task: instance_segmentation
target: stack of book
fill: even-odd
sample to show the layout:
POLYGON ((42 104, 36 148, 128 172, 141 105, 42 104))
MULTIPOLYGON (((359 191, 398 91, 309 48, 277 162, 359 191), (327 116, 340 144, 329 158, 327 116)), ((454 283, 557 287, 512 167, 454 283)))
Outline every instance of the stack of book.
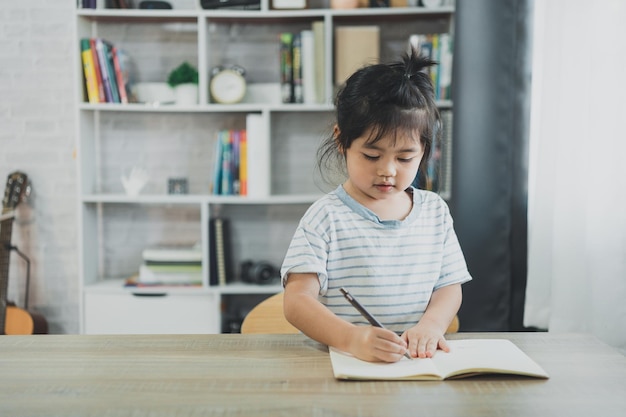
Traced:
POLYGON ((305 103, 309 104, 322 103, 326 101, 324 85, 325 85, 325 34, 323 21, 314 21, 310 30, 304 30, 295 33, 285 32, 280 34, 280 56, 281 94, 283 103, 305 103))
POLYGON ((125 72, 122 66, 122 62, 119 49, 111 43, 101 38, 83 38, 80 42, 81 54, 87 99, 89 103, 128 103, 125 72))
POLYGON ((200 248, 196 246, 190 247, 183 247, 174 246, 170 247, 155 247, 145 249, 142 254, 143 262, 140 267, 137 285, 201 285, 202 281, 202 253, 200 248))

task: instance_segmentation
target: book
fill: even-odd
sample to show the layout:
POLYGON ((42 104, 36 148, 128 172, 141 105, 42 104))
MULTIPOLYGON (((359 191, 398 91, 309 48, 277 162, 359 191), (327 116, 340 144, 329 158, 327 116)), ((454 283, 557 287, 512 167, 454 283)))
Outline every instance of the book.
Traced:
POLYGON ((269 196, 271 191, 270 146, 269 133, 267 123, 267 119, 261 114, 249 113, 246 117, 247 155, 247 194, 249 197, 262 198, 269 196))
POLYGON ((230 230, 230 224, 228 219, 224 218, 214 217, 209 220, 209 246, 210 250, 209 257, 209 284, 213 286, 218 285, 222 286, 231 281, 230 277, 232 273, 230 230))
POLYGON ((312 30, 304 30, 300 32, 301 46, 301 63, 302 85, 303 102, 309 104, 318 103, 316 87, 315 62, 315 54, 314 35, 312 30))
POLYGON ((279 35, 280 61, 279 63, 280 67, 281 93, 282 103, 289 103, 293 102, 293 70, 292 66, 293 62, 292 55, 292 46, 293 34, 288 32, 284 32, 279 35))
POLYGON ((111 53, 114 72, 119 94, 120 102, 126 104, 128 103, 128 99, 126 89, 126 83, 124 78, 122 69, 118 55, 118 48, 113 45, 111 48, 111 53))
POLYGON ((90 38, 90 43, 93 59, 96 76, 98 89, 99 102, 103 103, 107 101, 106 100, 102 78, 99 62, 98 54, 96 44, 96 38, 90 38))
POLYGON ((325 25, 323 20, 312 22, 312 29, 314 37, 314 62, 316 98, 318 103, 326 103, 326 98, 325 88, 326 82, 326 78, 325 39, 326 38, 325 31, 325 25))
POLYGON ((202 264, 192 265, 180 265, 174 264, 152 265, 141 264, 137 283, 147 285, 198 285, 202 283, 202 264))
POLYGON ((121 103, 116 77, 115 70, 113 65, 112 48, 112 44, 109 42, 103 39, 103 49, 105 56, 104 67, 105 65, 111 87, 112 99, 112 103, 121 103))
POLYGON ((98 86, 91 48, 89 39, 81 39, 81 56, 87 94, 88 103, 99 103, 98 86))
POLYGON ((95 41, 98 60, 98 64, 100 71, 105 97, 105 102, 110 103, 114 102, 112 87, 110 76, 107 63, 107 56, 106 47, 102 39, 96 37, 95 41))
POLYGON ((302 66, 303 62, 302 55, 302 40, 301 33, 295 33, 292 37, 292 75, 293 93, 292 102, 299 103, 304 103, 303 82, 303 71, 302 66))
POLYGON ((190 262, 201 263, 202 259, 202 251, 198 244, 193 246, 163 246, 146 248, 142 252, 142 257, 145 263, 154 262, 165 262, 169 263, 182 262, 190 262))
POLYGON ((335 29, 335 85, 340 86, 357 70, 366 65, 379 63, 380 54, 380 30, 379 26, 340 26, 335 29))
POLYGON ((248 164, 247 159, 248 159, 247 146, 247 134, 246 130, 240 130, 240 162, 239 173, 240 191, 240 195, 245 196, 248 194, 248 167, 247 169, 248 164))
POLYGON ((484 374, 503 374, 542 378, 549 378, 547 372, 512 342, 506 339, 466 339, 462 340, 448 340, 450 347, 450 353, 438 350, 433 358, 415 359, 408 359, 403 357, 400 361, 393 363, 369 362, 358 359, 346 353, 330 347, 329 352, 334 375, 336 379, 362 380, 440 380, 469 377, 484 374))

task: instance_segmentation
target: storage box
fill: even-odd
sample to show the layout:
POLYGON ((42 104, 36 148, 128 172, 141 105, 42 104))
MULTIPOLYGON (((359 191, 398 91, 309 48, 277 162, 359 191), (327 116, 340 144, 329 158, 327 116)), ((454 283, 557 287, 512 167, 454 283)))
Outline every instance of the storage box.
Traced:
POLYGON ((340 86, 357 70, 365 65, 378 63, 380 58, 380 28, 377 26, 341 26, 336 28, 335 35, 335 85, 340 86))

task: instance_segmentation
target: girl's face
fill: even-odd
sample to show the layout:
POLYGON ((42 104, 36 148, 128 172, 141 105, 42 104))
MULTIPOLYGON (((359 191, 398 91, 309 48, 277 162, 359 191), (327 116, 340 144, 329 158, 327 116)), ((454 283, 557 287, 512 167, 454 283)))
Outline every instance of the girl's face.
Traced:
POLYGON ((345 150, 345 154, 348 177, 344 187, 351 196, 366 206, 373 203, 377 200, 391 200, 406 195, 404 191, 411 185, 417 173, 423 154, 423 150, 420 142, 399 132, 395 142, 392 135, 384 137, 375 143, 368 143, 369 131, 365 135, 353 141, 351 147, 345 150))

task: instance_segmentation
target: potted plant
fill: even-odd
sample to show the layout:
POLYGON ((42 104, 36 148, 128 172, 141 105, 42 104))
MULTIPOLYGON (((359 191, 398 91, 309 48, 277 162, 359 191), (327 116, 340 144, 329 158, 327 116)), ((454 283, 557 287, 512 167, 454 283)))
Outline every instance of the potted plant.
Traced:
POLYGON ((198 72, 196 68, 187 62, 184 62, 169 73, 168 80, 168 84, 174 89, 176 104, 185 105, 194 105, 198 103, 198 72))

